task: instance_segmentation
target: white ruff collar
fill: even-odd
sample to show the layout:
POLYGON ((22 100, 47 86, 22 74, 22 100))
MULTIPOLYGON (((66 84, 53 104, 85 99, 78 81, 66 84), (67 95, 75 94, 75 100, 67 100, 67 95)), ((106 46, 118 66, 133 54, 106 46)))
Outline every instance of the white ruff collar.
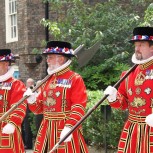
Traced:
POLYGON ((48 75, 52 75, 53 74, 51 70, 48 68, 47 71, 48 75))
POLYGON ((8 72, 7 70, 7 74, 6 72, 5 74, 0 76, 0 82, 6 81, 7 80, 12 77, 14 72, 14 68, 13 67, 9 67, 8 72))
POLYGON ((135 52, 132 57, 132 62, 135 64, 143 64, 148 62, 153 59, 153 56, 150 57, 150 58, 143 60, 137 60, 135 54, 135 52))

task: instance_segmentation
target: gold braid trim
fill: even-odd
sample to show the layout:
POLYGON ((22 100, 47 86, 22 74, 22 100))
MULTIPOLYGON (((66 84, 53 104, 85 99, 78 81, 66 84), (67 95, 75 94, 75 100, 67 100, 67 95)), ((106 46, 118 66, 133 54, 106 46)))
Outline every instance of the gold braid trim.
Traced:
POLYGON ((140 64, 140 69, 143 70, 147 69, 147 68, 153 64, 153 60, 152 60, 148 62, 143 64, 140 64))
POLYGON ((54 74, 57 76, 61 75, 70 70, 69 67, 69 66, 60 71, 54 74))
POLYGON ((70 111, 66 111, 68 112, 50 112, 52 113, 48 112, 45 112, 44 115, 44 119, 49 120, 59 120, 68 119, 70 114, 70 111))
POLYGON ((146 124, 145 120, 146 118, 146 116, 140 116, 129 114, 128 120, 133 123, 142 124, 146 124))
POLYGON ((83 114, 79 113, 81 112, 74 111, 70 114, 78 115, 79 117, 83 117, 83 114))
POLYGON ((73 105, 71 109, 73 109, 77 107, 78 107, 84 111, 85 111, 85 109, 82 105, 78 104, 74 104, 76 105, 73 105))

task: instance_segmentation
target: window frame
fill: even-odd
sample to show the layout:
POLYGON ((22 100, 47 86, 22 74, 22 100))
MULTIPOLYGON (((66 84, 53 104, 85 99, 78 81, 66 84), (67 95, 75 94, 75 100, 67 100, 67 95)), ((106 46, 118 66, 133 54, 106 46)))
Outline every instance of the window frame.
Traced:
POLYGON ((5 0, 5 15, 6 31, 6 43, 18 41, 18 33, 17 18, 17 0, 5 0))

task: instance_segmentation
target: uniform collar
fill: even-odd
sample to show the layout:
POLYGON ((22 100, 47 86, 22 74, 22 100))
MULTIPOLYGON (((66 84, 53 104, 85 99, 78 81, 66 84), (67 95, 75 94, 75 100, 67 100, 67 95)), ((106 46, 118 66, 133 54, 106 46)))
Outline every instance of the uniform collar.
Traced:
POLYGON ((143 60, 137 60, 135 54, 135 52, 132 57, 132 62, 135 64, 143 64, 147 63, 152 60, 153 60, 153 56, 150 57, 150 58, 143 60))
POLYGON ((142 70, 146 69, 152 65, 153 65, 153 60, 150 60, 150 61, 143 64, 140 64, 140 69, 142 70))
POLYGON ((152 65, 153 65, 153 56, 152 56, 149 58, 145 60, 137 60, 135 54, 135 52, 132 57, 132 62, 135 64, 139 64, 141 70, 142 70, 146 69, 152 65))
POLYGON ((7 74, 6 72, 5 74, 0 76, 0 82, 6 81, 7 80, 12 77, 13 77, 14 69, 13 67, 9 67, 8 72, 7 70, 7 74))
MULTIPOLYGON (((61 75, 65 73, 71 69, 68 67, 67 67, 62 70, 54 74, 57 76, 61 75)), ((47 71, 50 76, 51 74, 51 72, 48 68, 47 71)))

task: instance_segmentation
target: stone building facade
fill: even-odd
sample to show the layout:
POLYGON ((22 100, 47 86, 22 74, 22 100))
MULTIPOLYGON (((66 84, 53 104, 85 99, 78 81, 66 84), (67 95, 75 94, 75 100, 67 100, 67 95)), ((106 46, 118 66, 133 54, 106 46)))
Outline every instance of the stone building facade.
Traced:
POLYGON ((5 11, 6 5, 5 0, 2 0, 0 4, 0 8, 1 12, 0 17, 1 18, 0 23, 0 36, 1 34, 0 43, 0 47, 1 49, 6 48, 10 48, 14 54, 20 57, 16 59, 16 67, 18 67, 19 73, 19 79, 20 79, 24 82, 25 82, 27 78, 31 77, 32 78, 36 81, 42 79, 43 79, 46 74, 46 64, 44 59, 40 64, 36 62, 35 57, 35 55, 31 55, 34 48, 42 49, 41 46, 41 41, 46 39, 45 38, 45 28, 41 25, 40 24, 40 20, 45 17, 45 4, 41 2, 43 1, 41 0, 16 0, 17 8, 17 22, 18 36, 18 40, 13 42, 6 42, 6 16, 5 11))

